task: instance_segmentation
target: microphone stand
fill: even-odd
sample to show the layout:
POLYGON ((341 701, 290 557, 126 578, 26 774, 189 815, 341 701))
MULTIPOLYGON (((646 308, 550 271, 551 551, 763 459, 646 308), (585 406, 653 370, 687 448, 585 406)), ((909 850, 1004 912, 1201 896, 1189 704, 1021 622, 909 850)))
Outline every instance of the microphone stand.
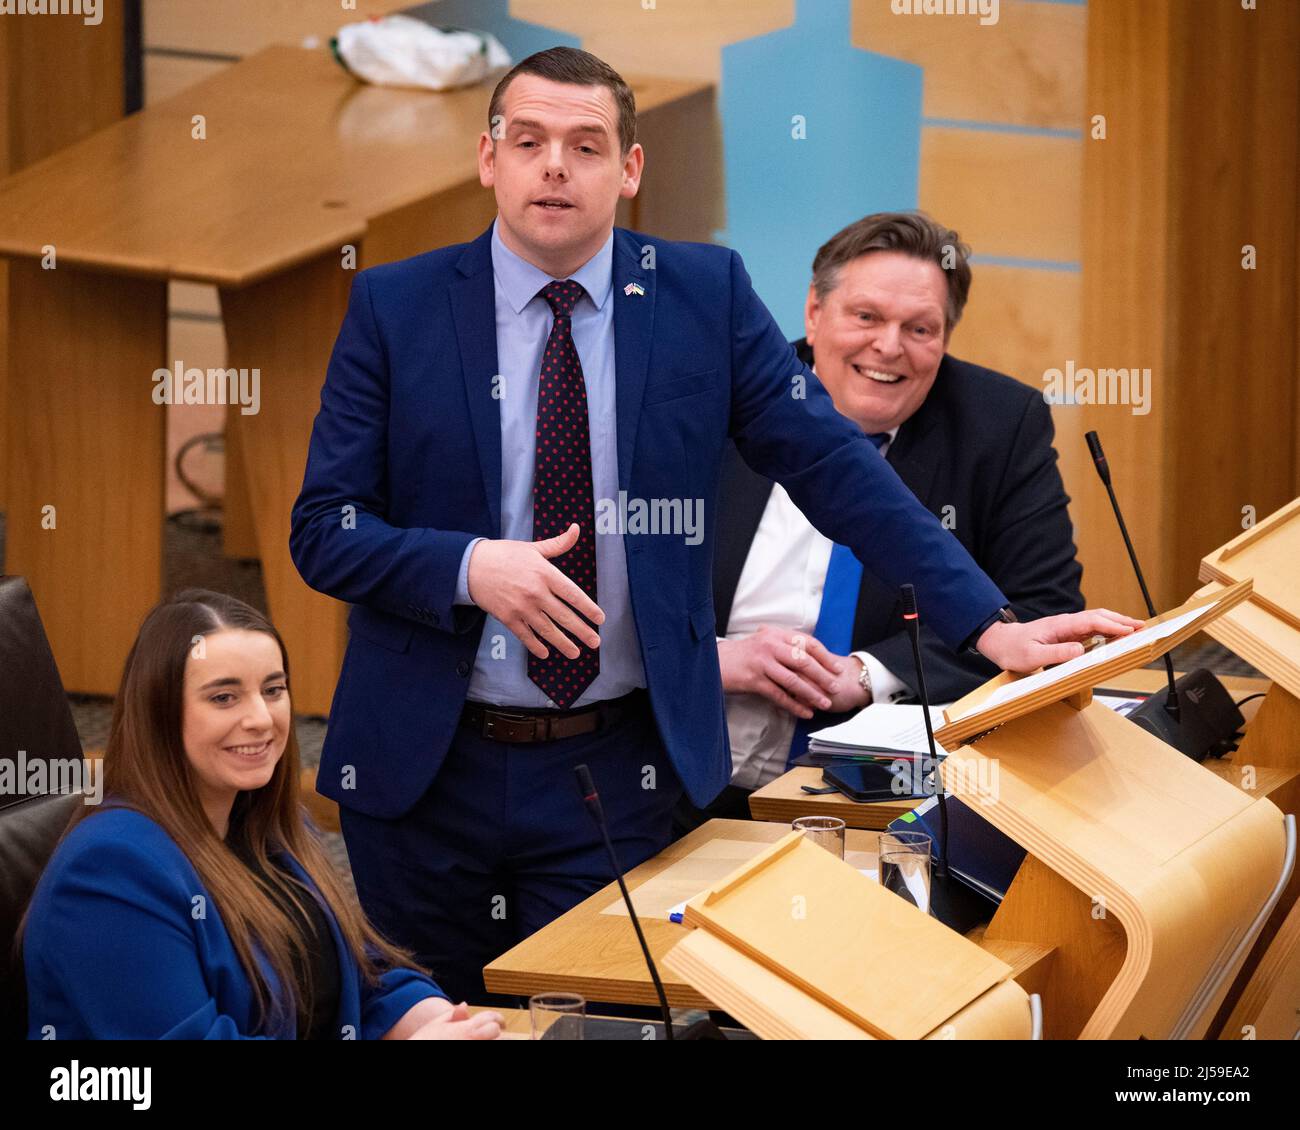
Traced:
POLYGON ((679 1035, 675 1033, 671 1013, 661 979, 645 938, 612 843, 598 793, 588 767, 584 763, 574 768, 584 803, 601 833, 611 867, 633 926, 657 995, 667 1040, 725 1040, 726 1036, 711 1019, 705 1018, 691 1024, 679 1035))
POLYGON ((930 914, 963 935, 975 926, 988 921, 998 904, 959 879, 952 873, 949 860, 949 821, 947 805, 930 715, 930 704, 924 674, 919 638, 920 624, 914 586, 906 584, 902 586, 903 618, 911 643, 936 793, 940 825, 939 848, 931 867, 930 914))

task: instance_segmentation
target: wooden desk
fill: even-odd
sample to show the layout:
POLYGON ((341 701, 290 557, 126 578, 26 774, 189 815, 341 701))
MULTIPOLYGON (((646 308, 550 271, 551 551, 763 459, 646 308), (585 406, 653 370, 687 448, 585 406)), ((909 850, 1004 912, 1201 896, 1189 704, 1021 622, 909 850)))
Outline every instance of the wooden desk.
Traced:
MULTIPOLYGON (((550 989, 580 992, 590 1000, 652 1005, 657 1002, 629 918, 600 913, 619 897, 616 883, 612 883, 489 964, 484 970, 486 987, 492 992, 528 994, 550 989)), ((788 831, 788 822, 712 820, 629 873, 626 883, 631 891, 710 840, 720 838, 770 843, 788 831)), ((1030 992, 1039 990, 1050 968, 1054 952, 1050 946, 1002 938, 987 939, 981 926, 967 935, 1011 965, 1017 980, 1030 992)), ((646 915, 641 920, 647 943, 657 963, 685 933, 686 927, 646 915)), ((709 1007, 709 1001, 690 986, 670 978, 663 982, 670 1004, 685 1007, 709 1007)), ((1227 676, 1222 680, 1235 699, 1267 689, 1268 680, 1227 676)), ((1135 690, 1158 689, 1164 674, 1159 671, 1137 671, 1124 676, 1123 687, 1135 690)), ((1295 774, 1261 770, 1256 788, 1265 796, 1290 785, 1295 774)), ((874 853, 877 832, 850 826, 846 839, 847 849, 874 853)), ((1205 764, 1208 770, 1240 786, 1240 773, 1230 760, 1205 764)), ((1248 721, 1259 700, 1242 707, 1248 721)), ((808 797, 805 804, 823 799, 808 797)))
MULTIPOLYGON (((616 883, 611 883, 486 966, 484 972, 486 988, 493 992, 528 995, 547 990, 577 991, 591 1001, 655 1005, 657 999, 629 917, 600 913, 620 897, 616 883)), ((630 872, 625 879, 630 892, 706 842, 720 838, 770 843, 790 831, 787 825, 749 821, 711 820, 630 872)), ((687 932, 688 928, 663 919, 640 916, 643 932, 656 964, 687 932)), ((710 1002, 687 984, 673 979, 661 968, 665 991, 671 1006, 709 1008, 710 1002)), ((876 834, 852 829, 846 838, 846 849, 875 852, 876 834)))
POLYGON ((839 817, 849 828, 880 830, 918 804, 920 800, 908 799, 873 802, 856 802, 838 792, 822 795, 811 795, 802 791, 803 786, 824 787, 821 768, 797 766, 751 794, 749 804, 751 815, 756 820, 780 822, 788 826, 797 817, 814 815, 839 817))
MULTIPOLYGON (((654 1005, 658 1002, 629 917, 600 913, 620 898, 617 883, 611 883, 486 966, 483 973, 488 991, 526 995, 552 990, 578 992, 591 1001, 654 1005)), ((625 879, 630 892, 712 839, 724 839, 771 843, 789 832, 788 824, 713 819, 630 872, 625 879)), ((1049 958, 1051 948, 1004 941, 984 943, 982 926, 971 932, 970 937, 1011 965, 1018 979, 1049 958)), ((657 917, 640 917, 647 944, 656 963, 686 934, 688 928, 657 917)), ((669 1003, 675 1007, 712 1008, 711 1003, 690 985, 672 979, 660 964, 660 974, 669 1003)), ((875 854, 878 833, 850 828, 846 837, 846 850, 875 854)))
MULTIPOLYGON (((841 794, 810 795, 802 791, 802 786, 822 787, 822 770, 810 767, 796 767, 753 793, 748 800, 753 819, 788 823, 801 815, 823 815, 839 817, 851 828, 883 829, 893 820, 915 806, 917 801, 907 800, 860 803, 852 801, 841 794)), ((1158 690, 1165 685, 1166 676, 1163 670, 1143 669, 1127 673, 1120 681, 1123 689, 1147 692, 1158 690)), ((1270 680, 1251 677, 1221 676, 1221 680, 1235 700, 1266 691, 1271 685, 1270 680)), ((1230 762, 1210 762, 1206 767, 1230 780, 1230 762)), ((1241 708, 1248 723, 1261 703, 1258 699, 1241 708)))
MULTIPOLYGON (((443 94, 361 85, 322 52, 276 46, 0 181, 0 255, 12 258, 8 299, 10 397, 4 441, 9 473, 6 571, 28 577, 67 690, 113 694, 140 619, 161 594, 165 408, 153 402, 155 370, 176 364, 167 354, 167 281, 175 277, 219 286, 231 369, 260 369, 260 411, 245 416, 232 405, 227 426, 227 553, 261 558, 270 611, 292 656, 297 711, 326 713, 345 646, 344 606, 303 584, 288 554, 290 508, 302 482, 310 432, 330 351, 344 314, 354 270, 474 237, 496 214, 493 194, 478 184, 475 148, 485 123, 490 84, 443 94), (57 269, 42 269, 52 249, 57 269), (194 137, 199 114, 206 138, 194 137)), ((641 138, 652 154, 639 198, 623 204, 617 222, 674 238, 709 239, 679 169, 718 161, 707 140, 712 87, 698 82, 634 78, 641 138)))

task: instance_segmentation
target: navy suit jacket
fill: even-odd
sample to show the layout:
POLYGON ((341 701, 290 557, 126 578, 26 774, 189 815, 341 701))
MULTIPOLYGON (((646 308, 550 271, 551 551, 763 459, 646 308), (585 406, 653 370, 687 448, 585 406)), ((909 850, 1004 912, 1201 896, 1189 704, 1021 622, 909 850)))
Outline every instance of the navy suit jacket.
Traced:
MULTIPOLYGON (((258 1013, 252 988, 215 903, 187 857, 159 824, 135 810, 111 805, 82 820, 58 846, 33 895, 23 940, 30 1039, 197 1039, 296 1038, 296 1020, 291 1015, 281 1030, 253 1037, 258 1013)), ((376 986, 367 984, 331 913, 325 909, 339 962, 341 996, 335 1031, 340 1039, 380 1038, 419 1000, 444 994, 427 976, 402 967, 382 973, 376 986)), ((284 854, 278 856, 310 890, 317 890, 295 860, 284 854)), ((278 984, 268 966, 264 966, 272 988, 278 984)))
MULTIPOLYGON (((501 439, 493 377, 497 372, 491 229, 474 241, 360 272, 331 358, 312 435, 303 489, 293 508, 289 549, 306 583, 351 604, 349 642, 335 696, 317 786, 324 795, 368 815, 391 819, 409 810, 430 784, 452 742, 482 631, 483 612, 453 603, 461 555, 473 536, 500 537, 501 439)), ((840 415, 755 294, 738 253, 719 246, 673 242, 615 228, 613 284, 619 486, 631 499, 702 500, 704 537, 693 546, 680 534, 625 534, 631 603, 654 716, 664 745, 693 802, 704 805, 727 784, 730 766, 715 636, 712 573, 719 471, 729 436, 749 465, 782 485, 821 531, 852 549, 886 583, 914 582, 929 623, 953 647, 963 642, 1007 600, 908 489, 857 427, 840 415)))
MULTIPOLYGON (((1006 594, 1021 621, 1081 610, 1084 606, 1066 495, 1057 465, 1052 417, 1040 391, 1010 377, 945 354, 930 392, 918 410, 902 424, 885 458, 927 509, 948 523, 951 532, 1006 594)), ((724 462, 719 499, 719 542, 714 575, 714 599, 720 633, 725 633, 739 580, 772 489, 772 481, 752 471, 732 448, 724 462)), ((915 692, 916 683, 910 638, 904 629, 899 591, 864 571, 855 611, 850 648, 869 651, 915 692)), ((932 701, 952 701, 968 693, 997 673, 996 666, 979 654, 954 652, 932 629, 922 615, 921 641, 927 688, 932 701)), ((812 351, 802 339, 794 344, 800 357, 811 364, 812 351)), ((828 714, 809 723, 811 728, 844 720, 828 714)))

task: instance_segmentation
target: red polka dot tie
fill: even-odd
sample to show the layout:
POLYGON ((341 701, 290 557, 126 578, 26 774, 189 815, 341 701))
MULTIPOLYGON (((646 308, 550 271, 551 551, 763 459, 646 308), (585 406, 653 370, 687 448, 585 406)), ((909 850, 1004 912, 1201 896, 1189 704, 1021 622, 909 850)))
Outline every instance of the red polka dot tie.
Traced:
MULTIPOLYGON (((584 291, 579 282, 554 280, 539 292, 553 309, 554 321, 543 355, 538 390, 535 473, 533 491, 533 536, 536 541, 560 535, 575 521, 580 527, 579 539, 571 550, 551 562, 583 589, 593 601, 597 600, 594 499, 587 398, 580 360, 572 338, 571 313, 584 291)), ((528 656, 528 677, 561 709, 567 709, 593 681, 599 670, 599 653, 579 643, 580 655, 571 661, 546 640, 550 654, 544 659, 528 656)))

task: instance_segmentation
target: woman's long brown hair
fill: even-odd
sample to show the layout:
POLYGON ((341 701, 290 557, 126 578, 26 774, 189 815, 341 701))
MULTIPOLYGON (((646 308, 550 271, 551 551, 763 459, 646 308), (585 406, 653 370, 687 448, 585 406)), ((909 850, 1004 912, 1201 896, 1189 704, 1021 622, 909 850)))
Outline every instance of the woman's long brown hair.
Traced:
MULTIPOLYGON (((190 588, 154 607, 145 619, 126 661, 104 756, 104 797, 136 809, 162 826, 189 859, 219 912, 256 995, 261 1030, 277 1030, 302 1002, 313 1000, 307 940, 231 847, 247 850, 277 886, 301 908, 310 891, 268 861, 269 852, 285 851, 301 865, 315 885, 368 982, 375 983, 382 969, 399 966, 419 969, 409 954, 383 939, 344 890, 318 840, 304 822, 299 797, 299 751, 292 722, 284 752, 266 786, 237 794, 226 840, 221 839, 204 812, 182 738, 183 684, 187 659, 199 638, 229 628, 268 633, 278 643, 290 692, 288 655, 278 631, 262 613, 232 596, 190 588), (259 949, 290 996, 274 995, 254 955, 259 949)), ((98 809, 80 805, 64 834, 98 809)))

